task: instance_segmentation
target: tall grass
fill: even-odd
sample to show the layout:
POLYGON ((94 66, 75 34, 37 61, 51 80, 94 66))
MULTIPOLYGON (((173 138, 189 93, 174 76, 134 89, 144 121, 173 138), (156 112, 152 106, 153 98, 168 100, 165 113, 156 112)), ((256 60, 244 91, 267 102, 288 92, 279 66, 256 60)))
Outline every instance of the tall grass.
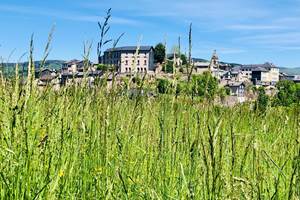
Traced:
MULTIPOLYGON (((17 65, 16 68, 16 80, 1 78, 0 93, 0 199, 300 199, 300 171, 299 104, 288 108, 275 107, 267 109, 265 115, 254 112, 251 104, 240 105, 233 108, 217 107, 210 102, 200 101, 189 96, 161 95, 155 98, 139 95, 136 99, 119 92, 125 89, 130 89, 131 83, 125 87, 116 84, 109 90, 104 86, 98 85, 91 87, 86 84, 69 86, 56 90, 48 86, 43 90, 39 90, 34 82, 33 38, 30 45, 28 76, 25 84, 19 80, 17 65)), ((84 59, 87 67, 91 48, 91 43, 85 43, 84 59)), ((101 48, 106 40, 102 39, 98 45, 98 55, 101 55, 101 48)), ((104 36, 108 29, 108 25, 99 25, 104 36)), ((147 83, 144 76, 139 87, 140 91, 147 83)), ((48 55, 50 45, 46 44, 45 59, 48 55)), ((110 16, 110 9, 104 22, 106 24, 110 16)), ((114 49, 123 34, 113 44, 114 49)), ((193 66, 189 54, 189 69, 193 66)), ((191 53, 191 25, 190 27, 190 49, 191 53)), ((52 31, 48 39, 49 44, 52 37, 52 31)))
POLYGON ((232 108, 221 108, 200 103, 187 97, 174 97, 165 95, 154 98, 145 98, 131 99, 116 92, 108 93, 106 88, 96 87, 72 86, 56 91, 49 88, 41 92, 33 84, 31 90, 20 86, 16 91, 14 82, 4 81, 0 89, 0 199, 296 199, 300 197, 299 190, 299 107, 269 109, 264 117, 253 112, 249 105, 243 105, 232 108))

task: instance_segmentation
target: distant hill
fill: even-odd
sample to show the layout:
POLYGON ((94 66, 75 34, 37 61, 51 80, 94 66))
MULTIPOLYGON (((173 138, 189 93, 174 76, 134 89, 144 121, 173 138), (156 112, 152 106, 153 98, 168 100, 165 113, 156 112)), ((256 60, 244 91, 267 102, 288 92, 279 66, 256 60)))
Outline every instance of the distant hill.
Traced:
POLYGON ((290 68, 280 67, 279 69, 281 70, 279 71, 290 75, 300 75, 300 67, 296 68, 290 68))
MULTIPOLYGON (((7 76, 11 76, 15 74, 15 71, 16 63, 0 63, 0 69, 2 69, 4 75, 7 76)), ((57 70, 61 69, 62 66, 65 61, 61 60, 47 60, 45 63, 44 69, 45 68, 53 69, 57 70)), ((22 72, 23 71, 26 76, 27 72, 28 62, 22 62, 24 63, 19 63, 19 69, 20 75, 22 72)), ((35 61, 34 63, 36 71, 37 70, 39 70, 40 66, 42 62, 43 61, 35 61)))
POLYGON ((200 58, 193 58, 191 59, 195 62, 210 62, 208 60, 200 58))
MULTIPOLYGON (((55 69, 59 69, 63 66, 61 65, 66 61, 58 60, 47 60, 44 67, 47 68, 55 69)), ((16 64, 17 63, 5 63, 1 64, 0 62, 1 67, 8 68, 15 68, 16 64)), ((42 61, 35 61, 34 64, 36 68, 39 68, 40 64, 41 66, 42 61)), ((23 67, 23 65, 26 69, 28 65, 28 62, 22 62, 24 63, 19 63, 19 67, 23 67)))

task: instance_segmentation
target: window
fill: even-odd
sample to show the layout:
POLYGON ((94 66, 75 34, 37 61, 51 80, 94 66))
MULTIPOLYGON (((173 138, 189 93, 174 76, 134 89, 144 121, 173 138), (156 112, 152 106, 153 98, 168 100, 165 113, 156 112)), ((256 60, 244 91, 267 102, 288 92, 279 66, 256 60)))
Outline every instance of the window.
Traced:
POLYGON ((125 71, 128 72, 128 68, 126 66, 125 71))
POLYGON ((147 60, 144 60, 144 65, 147 65, 147 60))
POLYGON ((125 65, 128 65, 128 60, 125 60, 125 65))
POLYGON ((140 60, 137 60, 137 65, 140 65, 140 60))

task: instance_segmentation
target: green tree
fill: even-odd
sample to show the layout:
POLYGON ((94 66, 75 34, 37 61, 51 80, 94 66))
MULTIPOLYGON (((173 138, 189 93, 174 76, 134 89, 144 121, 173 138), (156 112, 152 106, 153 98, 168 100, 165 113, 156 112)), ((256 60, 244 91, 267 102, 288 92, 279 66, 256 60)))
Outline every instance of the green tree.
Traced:
POLYGON ((297 84, 296 85, 296 94, 295 92, 296 102, 298 102, 299 104, 300 100, 300 83, 299 83, 297 84))
POLYGON ((287 80, 282 80, 284 81, 279 81, 276 86, 278 90, 275 101, 275 105, 285 106, 289 106, 296 101, 296 89, 297 91, 296 85, 294 82, 287 80))
POLYGON ((109 65, 102 64, 98 64, 96 67, 97 70, 103 70, 101 71, 106 72, 112 69, 110 68, 112 67, 107 66, 109 65))
POLYGON ((269 100, 269 97, 267 96, 263 87, 260 87, 258 90, 258 96, 255 106, 255 110, 256 110, 261 113, 265 113, 266 112, 269 100))
POLYGON ((188 61, 187 63, 187 59, 186 55, 182 54, 181 53, 180 59, 181 57, 182 65, 187 65, 188 61))
POLYGON ((164 60, 166 55, 166 50, 165 45, 164 45, 161 43, 160 43, 156 45, 154 51, 154 59, 156 63, 163 63, 164 60))

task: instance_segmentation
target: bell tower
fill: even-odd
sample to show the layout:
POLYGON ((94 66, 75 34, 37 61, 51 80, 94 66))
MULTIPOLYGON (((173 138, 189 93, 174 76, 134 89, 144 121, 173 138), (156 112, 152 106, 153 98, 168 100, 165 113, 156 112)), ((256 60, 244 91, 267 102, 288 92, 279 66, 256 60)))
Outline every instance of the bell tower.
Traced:
POLYGON ((214 71, 214 69, 219 69, 219 58, 215 49, 214 52, 213 52, 209 67, 210 72, 211 71, 214 71))

